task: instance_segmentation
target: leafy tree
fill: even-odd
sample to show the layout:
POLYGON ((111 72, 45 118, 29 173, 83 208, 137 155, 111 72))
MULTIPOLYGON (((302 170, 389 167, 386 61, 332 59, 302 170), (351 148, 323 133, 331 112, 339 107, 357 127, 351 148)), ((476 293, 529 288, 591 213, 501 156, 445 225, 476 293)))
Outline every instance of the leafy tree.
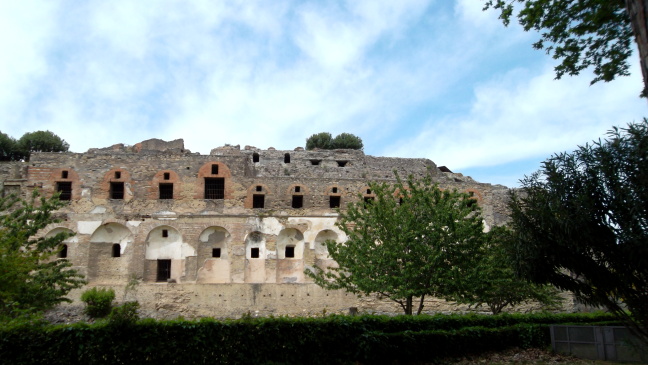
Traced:
POLYGON ((337 136, 331 141, 331 149, 346 149, 363 150, 363 145, 362 140, 358 137, 352 134, 348 133, 342 133, 337 136))
POLYGON ((15 160, 16 148, 17 143, 14 138, 11 137, 4 133, 0 132, 0 161, 4 161, 15 160))
POLYGON ((305 272, 319 285, 328 289, 343 289, 353 293, 367 295, 375 293, 397 302, 406 314, 413 314, 413 298, 420 298, 417 314, 421 313, 425 296, 429 295, 443 297, 461 290, 465 273, 474 266, 475 258, 483 239, 483 226, 479 211, 474 205, 468 194, 447 190, 442 190, 432 184, 430 176, 418 181, 411 176, 404 182, 397 175, 397 182, 392 185, 384 183, 369 183, 371 192, 375 194, 375 199, 350 203, 345 211, 340 211, 337 225, 348 237, 346 243, 326 242, 329 255, 339 266, 323 270, 317 267, 305 272))
POLYGON ((311 135, 306 141, 306 150, 312 150, 316 148, 321 149, 330 149, 332 139, 332 135, 327 132, 322 132, 315 134, 311 135))
POLYGON ((36 312, 50 308, 61 302, 70 302, 64 296, 72 289, 80 287, 84 282, 79 274, 70 268, 71 264, 66 259, 54 259, 53 257, 61 248, 62 242, 69 237, 70 233, 59 233, 50 237, 39 237, 35 234, 55 220, 51 214, 63 204, 56 198, 44 199, 35 190, 29 200, 23 200, 12 196, 0 199, 0 315, 11 316, 21 312, 36 312))
POLYGON ((466 288, 451 299, 453 299, 460 303, 465 303, 479 307, 485 304, 493 314, 500 314, 508 305, 512 307, 530 301, 536 301, 547 307, 555 307, 559 305, 561 300, 557 290, 552 285, 541 285, 532 283, 517 276, 511 261, 513 242, 513 233, 508 227, 495 227, 486 234, 486 242, 479 255, 479 263, 474 267, 466 288))
POLYGON ((648 120, 641 123, 630 124, 627 129, 615 128, 608 132, 608 139, 579 147, 575 152, 556 154, 544 162, 541 170, 522 180, 523 190, 513 194, 510 205, 512 212, 512 225, 516 233, 515 251, 518 271, 525 277, 541 284, 550 283, 561 289, 572 291, 578 300, 586 304, 604 306, 624 320, 648 343, 648 120))
POLYGON ((321 149, 350 149, 363 150, 363 145, 362 140, 358 137, 349 133, 341 133, 333 139, 331 134, 327 132, 322 132, 320 133, 314 134, 306 140, 306 150, 312 150, 316 148, 321 149))
POLYGON ((34 132, 29 132, 24 134, 17 142, 17 149, 22 159, 29 160, 30 154, 33 152, 66 152, 69 148, 69 144, 55 134, 49 131, 38 131, 34 132))
POLYGON ((632 34, 631 20, 627 13, 624 0, 486 0, 485 9, 492 8, 500 10, 500 17, 505 25, 509 24, 515 11, 519 9, 517 16, 519 22, 526 31, 533 30, 541 32, 541 38, 532 46, 537 49, 543 49, 554 58, 561 61, 555 68, 556 78, 560 79, 564 75, 577 75, 586 68, 593 67, 595 76, 591 83, 602 81, 612 81, 615 77, 629 75, 628 59, 632 52, 631 42, 632 34), (523 3, 520 7, 515 3, 523 3))

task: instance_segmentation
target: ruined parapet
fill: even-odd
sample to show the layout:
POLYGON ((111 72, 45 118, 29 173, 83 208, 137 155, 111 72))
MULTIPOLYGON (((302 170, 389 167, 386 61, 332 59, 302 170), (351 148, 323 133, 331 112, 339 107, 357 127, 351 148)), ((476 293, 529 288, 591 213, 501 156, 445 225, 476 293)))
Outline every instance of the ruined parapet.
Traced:
POLYGON ((155 153, 178 154, 189 154, 192 152, 184 148, 184 143, 183 139, 177 139, 169 142, 159 139, 154 138, 152 139, 146 140, 131 146, 126 145, 122 143, 103 148, 93 148, 88 150, 87 153, 99 154, 114 153, 155 153))

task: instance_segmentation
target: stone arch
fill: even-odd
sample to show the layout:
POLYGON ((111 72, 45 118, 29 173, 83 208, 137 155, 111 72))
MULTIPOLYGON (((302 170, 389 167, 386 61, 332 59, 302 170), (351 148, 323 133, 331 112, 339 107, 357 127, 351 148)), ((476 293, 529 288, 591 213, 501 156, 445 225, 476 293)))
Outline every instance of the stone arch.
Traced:
POLYGON ((100 185, 100 198, 118 201, 121 200, 127 202, 134 198, 133 187, 133 182, 130 173, 126 170, 122 168, 113 168, 104 175, 100 185), (121 188, 121 194, 119 192, 121 188))
POLYGON ((162 225, 152 229, 147 236, 145 256, 146 263, 145 272, 145 281, 167 282, 169 280, 174 280, 177 282, 196 279, 187 273, 196 273, 196 251, 194 247, 189 244, 184 242, 182 235, 177 229, 167 225, 162 225))
POLYGON ((334 241, 339 242, 339 234, 332 230, 326 229, 318 233, 314 241, 315 259, 314 265, 322 269, 334 266, 336 262, 329 256, 325 241, 330 240, 334 241))
POLYGON ((119 223, 112 222, 103 224, 96 229, 91 236, 89 242, 88 273, 88 280, 96 282, 118 282, 127 280, 128 276, 128 266, 133 250, 131 247, 133 242, 133 234, 127 227, 119 223), (118 244, 120 249, 120 257, 113 257, 113 245, 118 244))
POLYGON ((217 226, 212 226, 207 228, 199 235, 198 254, 198 268, 197 281, 201 283, 227 283, 231 281, 230 267, 231 247, 230 248, 231 235, 225 228, 217 226))
POLYGON ((217 161, 211 161, 202 165, 198 171, 197 179, 194 195, 195 199, 223 200, 232 199, 233 192, 233 188, 230 169, 225 163, 217 161), (221 196, 220 192, 214 196, 208 196, 208 192, 206 190, 206 185, 212 184, 208 181, 220 182, 217 184, 222 184, 223 191, 221 196))
POLYGON ((277 283, 294 283, 303 282, 304 277, 303 273, 304 269, 304 263, 303 259, 304 251, 304 237, 302 232, 293 228, 287 228, 280 231, 276 241, 277 253, 277 283))
POLYGON ((166 169, 168 170, 161 170, 156 173, 153 178, 149 190, 149 199, 161 199, 163 200, 168 199, 170 200, 180 198, 179 192, 182 191, 181 184, 181 180, 179 176, 175 171, 166 169))
POLYGON ((272 193, 266 184, 260 183, 252 183, 248 188, 246 197, 244 201, 244 208, 250 209, 259 208, 259 200, 257 200, 258 197, 262 197, 260 201, 263 208, 267 207, 268 202, 267 197, 272 194, 272 193))
POLYGON ((248 234, 245 240, 245 262, 244 281, 248 283, 262 283, 266 281, 265 267, 266 249, 266 239, 264 234, 258 231, 253 231, 248 234))
POLYGON ((81 197, 81 184, 77 172, 71 168, 57 168, 59 169, 54 169, 50 175, 49 181, 53 182, 51 186, 52 191, 51 192, 52 195, 57 192, 61 192, 60 200, 64 201, 69 200, 79 200, 81 197))
MULTIPOLYGON (((76 255, 76 251, 78 240, 77 236, 70 236, 61 242, 61 249, 65 249, 65 253, 64 257, 59 250, 56 257, 61 258, 67 258, 68 260, 74 258, 76 255)), ((50 238, 60 233, 74 233, 73 231, 67 228, 63 227, 56 227, 51 230, 44 235, 45 238, 50 238)))

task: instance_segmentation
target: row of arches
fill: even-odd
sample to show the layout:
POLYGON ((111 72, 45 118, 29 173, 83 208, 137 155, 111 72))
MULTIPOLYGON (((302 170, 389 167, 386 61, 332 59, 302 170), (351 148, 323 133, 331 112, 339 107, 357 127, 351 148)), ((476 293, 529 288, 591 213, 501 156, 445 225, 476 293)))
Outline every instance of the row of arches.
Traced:
MULTIPOLYGON (((254 230, 246 234, 242 242, 235 242, 232 235, 226 228, 218 226, 207 227, 191 242, 186 240, 178 229, 168 225, 160 225, 150 230, 143 242, 137 242, 134 233, 123 224, 113 222, 104 224, 96 228, 85 244, 80 244, 78 236, 73 236, 64 241, 58 256, 67 258, 76 266, 85 267, 88 281, 94 282, 117 282, 125 280, 134 275, 150 282, 165 282, 169 281, 211 283, 250 282, 256 283, 275 282, 304 282, 303 270, 309 265, 324 267, 332 265, 324 243, 328 239, 339 241, 340 236, 333 230, 325 229, 317 233, 313 242, 305 242, 303 231, 293 228, 284 228, 277 235, 254 230)), ((54 235, 68 229, 59 227, 48 232, 47 236, 54 235)))

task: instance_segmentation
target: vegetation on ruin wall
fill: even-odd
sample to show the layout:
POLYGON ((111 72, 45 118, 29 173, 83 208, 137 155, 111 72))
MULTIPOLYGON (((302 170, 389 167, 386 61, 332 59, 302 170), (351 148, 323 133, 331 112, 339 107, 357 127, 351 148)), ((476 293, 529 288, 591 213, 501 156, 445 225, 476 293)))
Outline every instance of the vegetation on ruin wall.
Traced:
POLYGON ((534 314, 490 316, 471 315, 401 316, 397 317, 375 316, 332 316, 317 318, 247 318, 229 321, 206 319, 198 321, 163 321, 146 320, 126 325, 112 325, 107 322, 58 326, 26 325, 0 329, 0 359, 10 364, 114 364, 118 363, 155 364, 249 363, 254 364, 274 363, 295 364, 376 363, 418 361, 517 347, 546 347, 550 341, 548 325, 558 323, 597 323, 610 321, 612 317, 606 314, 534 314))
POLYGON ((51 131, 43 131, 27 132, 18 140, 15 139, 0 131, 0 161, 18 161, 23 160, 28 161, 32 152, 66 152, 69 148, 69 144, 51 131))

